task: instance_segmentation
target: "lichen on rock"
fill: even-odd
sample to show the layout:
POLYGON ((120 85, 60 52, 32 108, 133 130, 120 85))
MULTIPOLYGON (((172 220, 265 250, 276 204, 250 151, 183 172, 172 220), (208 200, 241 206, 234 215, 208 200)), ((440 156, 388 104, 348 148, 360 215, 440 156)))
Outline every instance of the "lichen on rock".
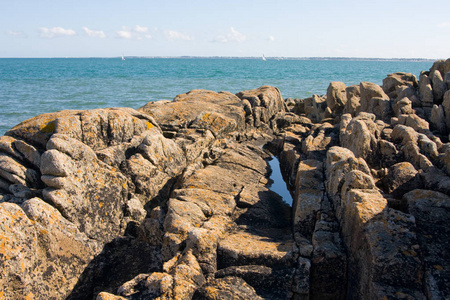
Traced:
POLYGON ((117 108, 59 112, 40 115, 17 125, 0 138, 0 232, 1 298, 10 299, 331 299, 445 299, 450 297, 447 226, 450 190, 449 99, 449 64, 449 60, 437 62, 419 77, 406 73, 389 74, 381 86, 367 82, 347 87, 341 82, 331 82, 325 96, 315 95, 306 99, 283 99, 278 88, 267 86, 236 93, 195 90, 176 96, 173 101, 150 102, 139 109, 117 108), (273 155, 278 156, 283 177, 294 201, 291 208, 270 186, 270 168, 267 162, 273 155))

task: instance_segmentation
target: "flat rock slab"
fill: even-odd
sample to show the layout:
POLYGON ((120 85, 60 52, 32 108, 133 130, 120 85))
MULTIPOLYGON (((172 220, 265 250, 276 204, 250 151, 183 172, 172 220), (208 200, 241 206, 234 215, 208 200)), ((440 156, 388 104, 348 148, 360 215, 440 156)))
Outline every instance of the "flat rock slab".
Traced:
POLYGON ((294 243, 293 239, 285 239, 285 231, 281 230, 272 229, 270 230, 249 232, 245 230, 240 230, 229 235, 220 241, 218 248, 219 260, 219 267, 225 267, 243 265, 264 265, 270 267, 276 267, 280 268, 292 266, 295 262, 294 257, 294 243))
POLYGON ((229 276, 229 277, 214 279, 213 281, 199 289, 194 295, 193 300, 205 300, 209 299, 214 300, 241 299, 249 299, 262 300, 263 298, 259 297, 255 292, 255 290, 242 279, 238 277, 233 277, 229 276))

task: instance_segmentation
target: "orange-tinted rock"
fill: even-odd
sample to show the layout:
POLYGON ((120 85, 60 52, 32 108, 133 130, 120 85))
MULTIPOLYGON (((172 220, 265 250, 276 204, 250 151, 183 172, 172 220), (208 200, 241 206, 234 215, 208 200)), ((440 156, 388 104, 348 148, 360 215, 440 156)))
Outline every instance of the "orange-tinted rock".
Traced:
POLYGON ((156 121, 164 130, 177 130, 189 127, 207 129, 221 137, 235 130, 243 130, 245 119, 245 113, 242 107, 243 106, 239 98, 229 93, 223 92, 218 93, 204 90, 193 90, 191 92, 176 96, 173 102, 150 102, 138 110, 154 117, 156 121))
POLYGON ((179 95, 172 101, 149 103, 137 111, 126 108, 68 111, 42 115, 19 124, 0 139, 0 253, 3 275, 0 279, 6 299, 92 298, 107 299, 144 298, 177 299, 233 297, 279 299, 343 299, 426 298, 447 298, 445 252, 447 196, 436 191, 450 194, 445 129, 443 122, 447 115, 446 93, 442 105, 432 110, 429 101, 438 100, 440 76, 445 69, 445 62, 441 62, 429 73, 422 74, 419 90, 423 101, 417 101, 417 83, 410 74, 390 74, 381 87, 368 83, 346 88, 342 83, 331 83, 327 98, 315 95, 309 99, 284 101, 278 89, 266 86, 236 94, 198 90, 179 95), (279 155, 283 174, 296 197, 292 209, 269 186, 268 149, 279 155), (435 191, 410 191, 416 184, 435 191), (436 136, 429 130, 429 120, 433 130, 439 127, 442 135, 436 136), (396 117, 389 121, 392 104, 396 117), (294 112, 285 113, 286 102, 294 112), (262 147, 271 140, 271 147, 262 147))

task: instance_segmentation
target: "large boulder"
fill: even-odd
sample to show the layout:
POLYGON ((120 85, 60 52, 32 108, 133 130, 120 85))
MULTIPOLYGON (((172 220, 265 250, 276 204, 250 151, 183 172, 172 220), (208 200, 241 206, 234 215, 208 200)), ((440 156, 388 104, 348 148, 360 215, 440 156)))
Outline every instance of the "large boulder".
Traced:
POLYGON ((419 94, 421 105, 424 107, 430 107, 433 105, 434 101, 433 91, 430 78, 429 77, 426 73, 422 72, 419 78, 419 94))
POLYGON ((380 99, 375 101, 377 102, 384 103, 384 101, 389 101, 389 97, 383 90, 379 85, 373 83, 367 82, 360 82, 360 98, 361 96, 360 102, 361 106, 359 111, 364 112, 374 113, 373 109, 381 104, 375 105, 373 98, 380 99))
POLYGON ((402 145, 401 149, 407 161, 411 162, 417 169, 421 169, 425 170, 433 166, 432 161, 436 161, 439 155, 437 146, 435 142, 430 139, 424 134, 417 133, 414 129, 408 126, 402 125, 396 125, 393 130, 391 137, 393 141, 398 143, 402 145))
POLYGON ((279 112, 285 111, 285 103, 280 93, 279 89, 269 86, 263 86, 259 88, 251 90, 243 91, 236 94, 237 97, 244 101, 246 100, 250 103, 253 114, 254 124, 255 127, 261 127, 262 124, 267 123, 279 112))
POLYGON ((405 97, 409 99, 412 103, 413 108, 414 107, 420 107, 421 105, 420 99, 418 93, 418 88, 416 88, 409 86, 401 86, 397 87, 397 95, 396 99, 401 99, 405 97))
POLYGON ((360 109, 360 86, 358 85, 354 85, 346 88, 346 94, 347 102, 343 111, 343 113, 347 113, 352 115, 354 117, 356 114, 360 109))
POLYGON ((39 227, 36 240, 39 244, 29 243, 28 247, 37 254, 30 255, 30 260, 43 266, 36 269, 36 280, 22 293, 14 292, 19 298, 30 293, 47 298, 63 298, 68 296, 89 263, 102 247, 141 222, 146 214, 144 204, 159 194, 168 181, 179 174, 186 166, 184 152, 172 141, 164 138, 159 127, 151 116, 126 108, 83 111, 65 111, 39 116, 21 123, 13 128, 0 140, 0 166, 1 188, 8 193, 2 200, 20 203, 35 227, 39 227), (45 251, 39 249, 40 245, 44 245, 45 251), (46 201, 36 200, 35 195, 46 201))
POLYGON ((340 115, 342 112, 347 102, 346 87, 344 83, 342 82, 331 82, 327 89, 326 100, 328 106, 335 115, 340 115))
POLYGON ((356 117, 350 119, 349 115, 343 116, 340 125, 340 142, 341 146, 351 150, 355 155, 356 157, 360 157, 366 160, 373 161, 374 157, 372 156, 377 152, 378 142, 380 139, 380 130, 375 122, 375 115, 367 113, 361 113, 356 117))
POLYGON ((210 130, 217 138, 222 137, 236 130, 242 130, 245 125, 245 113, 243 107, 242 101, 234 95, 226 92, 222 92, 218 93, 205 90, 194 90, 187 93, 176 96, 173 102, 149 102, 138 110, 153 116, 164 131, 177 131, 183 128, 200 128, 210 130))
POLYGON ((427 133, 429 130, 429 123, 424 119, 413 113, 414 114, 403 114, 398 116, 398 124, 403 125, 409 126, 410 127, 416 131, 422 133, 427 133))
POLYGON ((129 108, 111 108, 107 109, 98 109, 82 111, 62 111, 54 113, 44 114, 25 121, 14 127, 5 134, 18 139, 23 139, 35 146, 45 149, 46 144, 50 137, 55 133, 65 134, 82 142, 94 150, 98 150, 128 142, 135 136, 151 128, 158 128, 154 120, 151 116, 143 114, 129 108))
POLYGON ((384 92, 392 98, 397 98, 399 90, 399 87, 407 86, 408 87, 418 87, 418 82, 416 76, 410 73, 398 72, 397 73, 389 74, 387 76, 383 81, 382 88, 384 92))
POLYGON ((67 297, 77 282, 80 275, 89 263, 101 250, 101 243, 91 239, 85 234, 79 231, 75 225, 62 216, 58 210, 38 198, 33 198, 24 202, 21 207, 12 203, 0 203, 0 222, 2 241, 1 247, 3 274, 0 280, 2 287, 2 295, 8 299, 24 299, 24 297, 43 299, 67 297))
POLYGON ((446 92, 447 88, 445 83, 441 74, 438 70, 436 70, 430 73, 430 79, 432 84, 434 101, 439 104, 442 102, 444 93, 446 92))
POLYGON ((123 208, 127 201, 128 181, 120 172, 98 160, 93 150, 78 140, 57 133, 50 140, 48 144, 48 150, 42 155, 41 166, 42 179, 48 187, 43 191, 44 199, 59 209, 63 215, 75 224, 81 231, 98 240, 107 242, 123 232, 125 224, 121 224, 123 217, 123 208))
POLYGON ((382 182, 386 192, 392 195, 397 198, 400 198, 406 193, 421 186, 421 182, 419 177, 418 172, 411 163, 407 162, 401 162, 396 164, 395 164, 388 169, 387 175, 383 178, 382 182))
POLYGON ((446 73, 450 72, 450 59, 445 60, 441 59, 435 61, 430 69, 430 73, 432 73, 435 71, 439 71, 443 78, 446 73))
POLYGON ((412 107, 412 102, 409 98, 405 97, 398 99, 394 102, 393 111, 394 109, 394 114, 398 117, 403 114, 414 114, 414 111, 412 107))
POLYGON ((434 104, 431 111, 430 122, 432 126, 433 129, 442 134, 444 134, 445 133, 447 129, 444 111, 443 106, 434 104))

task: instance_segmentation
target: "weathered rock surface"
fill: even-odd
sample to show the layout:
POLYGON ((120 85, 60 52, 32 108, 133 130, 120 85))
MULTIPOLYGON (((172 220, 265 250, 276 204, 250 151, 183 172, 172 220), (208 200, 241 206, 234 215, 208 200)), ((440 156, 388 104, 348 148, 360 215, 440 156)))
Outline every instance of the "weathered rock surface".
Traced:
POLYGON ((450 94, 448 83, 450 64, 448 60, 437 62, 417 80, 413 74, 397 73, 388 75, 381 86, 366 82, 348 88, 342 82, 331 82, 325 97, 317 95, 307 99, 283 99, 278 88, 266 86, 236 94, 198 90, 176 96, 174 100, 149 103, 138 110, 119 108, 59 112, 41 115, 17 125, 0 138, 0 299, 399 299, 445 299, 450 297, 449 233, 448 225, 450 202, 450 151, 449 138, 450 94), (279 158, 281 171, 293 198, 292 208, 270 187, 271 171, 267 162, 274 154, 279 158))
POLYGON ((351 116, 355 116, 356 112, 359 111, 360 103, 360 86, 358 85, 354 85, 346 88, 346 92, 347 102, 344 109, 343 113, 347 113, 353 115, 351 116))
POLYGON ((449 267, 450 258, 449 247, 449 241, 446 237, 450 235, 449 229, 446 223, 450 216, 449 210, 450 204, 450 199, 447 195, 434 191, 416 189, 404 195, 404 198, 407 202, 409 213, 415 217, 417 228, 418 240, 421 247, 425 269, 426 296, 430 299, 447 299, 450 295, 449 279, 447 274, 449 267))
POLYGON ((328 108, 330 108, 333 113, 337 115, 341 114, 347 102, 347 100, 346 87, 344 83, 340 82, 331 82, 327 90, 327 94, 326 99, 328 108))

